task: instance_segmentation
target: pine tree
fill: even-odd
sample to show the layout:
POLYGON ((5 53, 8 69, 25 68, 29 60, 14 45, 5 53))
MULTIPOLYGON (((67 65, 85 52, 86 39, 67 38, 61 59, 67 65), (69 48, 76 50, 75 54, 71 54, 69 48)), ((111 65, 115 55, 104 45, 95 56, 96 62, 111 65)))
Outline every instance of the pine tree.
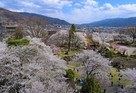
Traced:
POLYGON ((69 36, 68 47, 68 51, 69 53, 71 46, 71 42, 73 36, 74 38, 74 32, 76 32, 76 26, 73 24, 72 24, 69 32, 69 36))

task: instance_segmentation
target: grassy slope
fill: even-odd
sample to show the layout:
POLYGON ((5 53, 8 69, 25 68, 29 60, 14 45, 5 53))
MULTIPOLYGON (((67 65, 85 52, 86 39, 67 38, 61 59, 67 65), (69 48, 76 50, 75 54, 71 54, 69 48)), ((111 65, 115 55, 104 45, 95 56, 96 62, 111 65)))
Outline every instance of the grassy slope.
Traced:
POLYGON ((113 76, 114 77, 110 80, 115 84, 113 85, 121 85, 126 86, 131 84, 131 81, 125 79, 127 78, 123 76, 124 77, 121 77, 119 76, 120 72, 116 72, 118 71, 114 68, 111 69, 111 73, 113 76), (119 82, 119 77, 121 80, 119 82))

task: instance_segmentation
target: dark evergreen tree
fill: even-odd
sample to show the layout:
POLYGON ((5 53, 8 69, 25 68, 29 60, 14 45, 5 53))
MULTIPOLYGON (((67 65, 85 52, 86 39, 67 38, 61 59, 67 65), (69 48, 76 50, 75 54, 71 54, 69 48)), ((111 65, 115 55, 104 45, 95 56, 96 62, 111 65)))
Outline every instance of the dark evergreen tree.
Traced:
POLYGON ((69 32, 69 36, 68 47, 68 53, 70 51, 71 45, 71 41, 74 36, 74 32, 76 32, 76 26, 73 24, 72 24, 69 32))
POLYGON ((102 93, 102 89, 97 79, 93 76, 92 77, 86 78, 82 87, 81 92, 82 93, 102 93))

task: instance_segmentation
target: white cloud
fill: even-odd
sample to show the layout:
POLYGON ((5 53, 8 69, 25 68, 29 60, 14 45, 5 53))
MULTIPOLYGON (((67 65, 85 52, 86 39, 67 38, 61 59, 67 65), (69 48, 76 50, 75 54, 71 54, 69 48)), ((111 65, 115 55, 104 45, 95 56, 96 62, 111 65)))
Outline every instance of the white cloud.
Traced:
POLYGON ((85 0, 87 1, 83 3, 87 4, 85 5, 96 6, 98 5, 98 2, 94 0, 85 0))
POLYGON ((64 5, 65 6, 72 6, 72 3, 74 3, 70 0, 42 0, 45 4, 51 7, 56 8, 62 9, 64 5))
POLYGON ((133 11, 136 12, 136 4, 128 4, 124 5, 120 5, 119 8, 125 10, 129 11, 133 11))
POLYGON ((106 3, 103 5, 104 6, 100 8, 102 9, 114 9, 114 8, 110 3, 106 3))
POLYGON ((91 22, 100 20, 110 18, 116 18, 120 17, 124 18, 128 17, 132 17, 136 16, 136 4, 130 4, 122 5, 114 6, 109 3, 105 3, 104 5, 100 6, 99 6, 96 4, 95 6, 87 5, 86 4, 81 8, 74 8, 71 12, 66 14, 61 12, 60 12, 56 14, 53 15, 57 15, 55 16, 59 18, 59 15, 61 19, 62 18, 72 23, 89 23, 91 22))
POLYGON ((18 9, 9 9, 10 11, 17 12, 27 12, 22 9, 16 10, 18 9))
POLYGON ((32 3, 34 2, 22 1, 21 4, 26 7, 31 7, 36 8, 40 8, 40 6, 36 4, 32 3))
POLYGON ((82 4, 78 3, 73 4, 76 6, 82 6, 82 4))

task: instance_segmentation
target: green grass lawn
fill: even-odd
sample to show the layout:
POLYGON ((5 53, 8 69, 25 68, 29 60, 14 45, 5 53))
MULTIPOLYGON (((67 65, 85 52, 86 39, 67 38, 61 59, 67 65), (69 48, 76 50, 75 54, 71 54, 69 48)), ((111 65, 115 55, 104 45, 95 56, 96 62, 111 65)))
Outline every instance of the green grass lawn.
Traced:
MULTIPOLYGON (((75 70, 76 67, 78 67, 82 66, 82 63, 76 62, 69 62, 68 66, 67 64, 68 68, 68 69, 72 69, 74 71, 75 75, 75 76, 74 80, 77 81, 75 80, 81 76, 81 73, 75 70)), ((73 56, 81 52, 83 50, 80 50, 76 51, 71 51, 67 54, 64 53, 66 52, 59 53, 58 56, 62 58, 68 56, 73 56)))
POLYGON ((66 55, 63 51, 63 53, 59 53, 58 55, 59 57, 72 56, 77 55, 75 54, 80 53, 80 49, 79 51, 71 51, 67 54, 66 55))
POLYGON ((83 63, 77 62, 71 62, 70 61, 69 66, 74 67, 79 67, 83 65, 83 63))
POLYGON ((8 38, 6 42, 7 42, 8 46, 25 46, 30 44, 30 41, 26 39, 20 39, 12 38, 8 38))
POLYGON ((77 78, 80 78, 81 74, 80 72, 75 71, 73 67, 68 67, 68 69, 72 69, 75 74, 74 82, 75 81, 76 81, 77 78))
POLYGON ((76 80, 76 79, 81 77, 81 73, 73 69, 76 69, 76 67, 79 67, 83 65, 82 63, 76 62, 71 62, 68 64, 68 68, 73 70, 75 74, 75 76, 74 80, 76 80))
POLYGON ((75 79, 74 80, 76 80, 78 78, 80 78, 81 74, 80 72, 74 71, 75 75, 75 79))
POLYGON ((116 72, 118 71, 114 68, 111 69, 111 75, 112 73, 113 77, 111 80, 114 84, 115 85, 123 85, 124 86, 131 85, 131 81, 125 79, 127 78, 125 76, 121 77, 119 76, 120 72, 116 72), (119 77, 121 80, 119 82, 119 77))

